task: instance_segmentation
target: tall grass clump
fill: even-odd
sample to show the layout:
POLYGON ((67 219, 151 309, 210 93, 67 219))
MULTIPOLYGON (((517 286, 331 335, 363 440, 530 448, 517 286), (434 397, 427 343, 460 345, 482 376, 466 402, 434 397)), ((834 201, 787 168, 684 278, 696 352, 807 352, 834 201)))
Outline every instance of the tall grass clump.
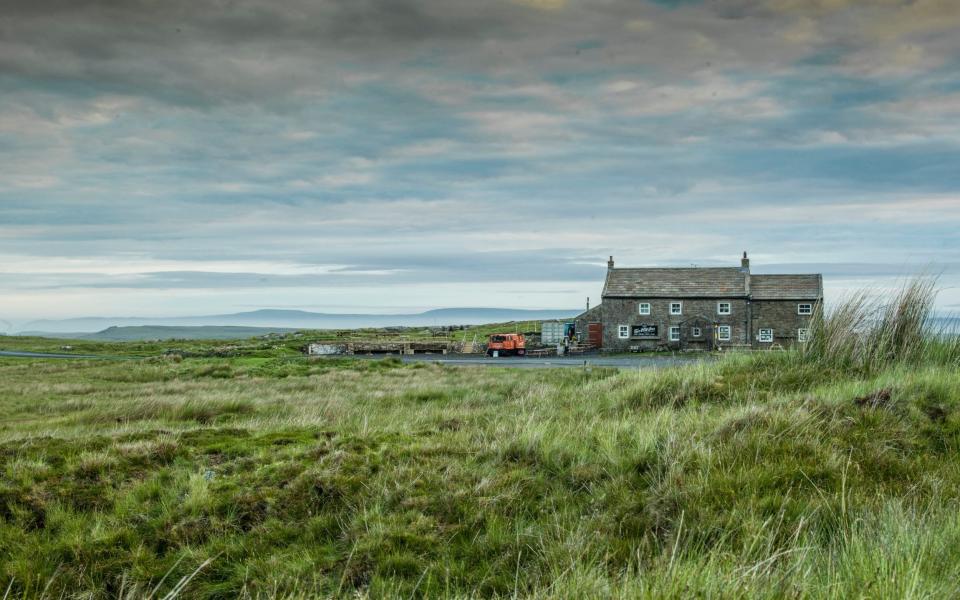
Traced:
POLYGON ((877 299, 864 290, 854 294, 829 311, 818 308, 811 325, 811 338, 802 351, 807 360, 829 367, 866 373, 873 373, 895 364, 915 364, 928 360, 944 363, 960 362, 960 343, 955 336, 945 335, 934 328, 933 309, 936 294, 936 278, 919 277, 906 282, 891 298, 877 299))

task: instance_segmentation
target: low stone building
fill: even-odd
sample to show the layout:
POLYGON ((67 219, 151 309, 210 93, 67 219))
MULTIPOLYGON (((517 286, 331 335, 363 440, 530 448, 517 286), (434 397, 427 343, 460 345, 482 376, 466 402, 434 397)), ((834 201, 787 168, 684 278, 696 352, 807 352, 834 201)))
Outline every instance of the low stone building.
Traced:
POLYGON ((583 341, 607 351, 674 350, 706 350, 741 347, 765 348, 786 346, 805 341, 809 335, 810 321, 823 299, 822 275, 818 274, 800 275, 751 275, 749 257, 744 253, 740 267, 704 268, 616 268, 611 256, 600 304, 576 317, 576 329, 583 341))

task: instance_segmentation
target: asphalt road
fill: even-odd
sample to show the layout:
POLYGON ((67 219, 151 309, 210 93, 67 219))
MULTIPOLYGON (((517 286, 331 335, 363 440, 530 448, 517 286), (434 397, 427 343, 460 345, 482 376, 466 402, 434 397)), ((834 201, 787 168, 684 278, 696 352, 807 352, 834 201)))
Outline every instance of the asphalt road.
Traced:
MULTIPOLYGON (((693 362, 701 359, 694 357, 636 355, 632 356, 605 356, 597 354, 591 355, 537 358, 525 357, 505 357, 493 358, 482 355, 454 355, 420 354, 418 355, 405 355, 399 356, 404 363, 421 362, 432 362, 463 366, 479 366, 521 368, 568 368, 590 366, 612 367, 623 369, 653 368, 671 366, 693 362)), ((376 359, 384 356, 361 356, 376 359)))

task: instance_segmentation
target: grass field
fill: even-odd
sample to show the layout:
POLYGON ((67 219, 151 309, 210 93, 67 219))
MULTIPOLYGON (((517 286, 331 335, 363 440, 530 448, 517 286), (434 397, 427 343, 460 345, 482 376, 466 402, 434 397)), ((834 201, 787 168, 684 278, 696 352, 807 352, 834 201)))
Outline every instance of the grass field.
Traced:
POLYGON ((29 335, 19 336, 0 336, 0 349, 52 353, 62 353, 65 347, 75 354, 97 354, 115 356, 151 357, 167 353, 190 357, 301 357, 303 347, 312 342, 391 342, 439 340, 454 342, 470 342, 485 343, 489 334, 501 332, 539 332, 540 321, 522 321, 504 323, 469 326, 459 330, 435 333, 426 327, 397 328, 393 331, 378 328, 351 330, 288 330, 268 336, 269 330, 261 328, 225 327, 118 327, 75 339, 29 335), (175 338, 178 333, 184 337, 175 338))
POLYGON ((931 339, 906 327, 902 310, 897 320, 858 332, 860 344, 846 343, 841 322, 825 318, 817 342, 804 351, 732 355, 710 362, 655 371, 475 369, 348 359, 286 361, 278 351, 223 357, 175 357, 113 362, 0 359, 0 581, 13 597, 388 597, 825 597, 960 597, 960 354, 956 341, 931 339), (899 332, 885 341, 875 336, 893 327, 899 332))

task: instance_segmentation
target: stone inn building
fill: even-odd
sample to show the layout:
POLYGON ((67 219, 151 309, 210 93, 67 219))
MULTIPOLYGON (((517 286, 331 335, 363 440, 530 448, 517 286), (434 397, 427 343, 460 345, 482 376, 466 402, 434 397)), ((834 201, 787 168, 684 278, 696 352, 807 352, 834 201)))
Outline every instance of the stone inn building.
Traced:
POLYGON ((822 274, 786 275, 751 275, 749 258, 744 252, 740 267, 720 268, 616 268, 610 256, 601 303, 576 318, 576 330, 592 345, 608 351, 675 350, 710 350, 741 347, 763 348, 784 347, 809 339, 811 318, 823 300, 822 274))

